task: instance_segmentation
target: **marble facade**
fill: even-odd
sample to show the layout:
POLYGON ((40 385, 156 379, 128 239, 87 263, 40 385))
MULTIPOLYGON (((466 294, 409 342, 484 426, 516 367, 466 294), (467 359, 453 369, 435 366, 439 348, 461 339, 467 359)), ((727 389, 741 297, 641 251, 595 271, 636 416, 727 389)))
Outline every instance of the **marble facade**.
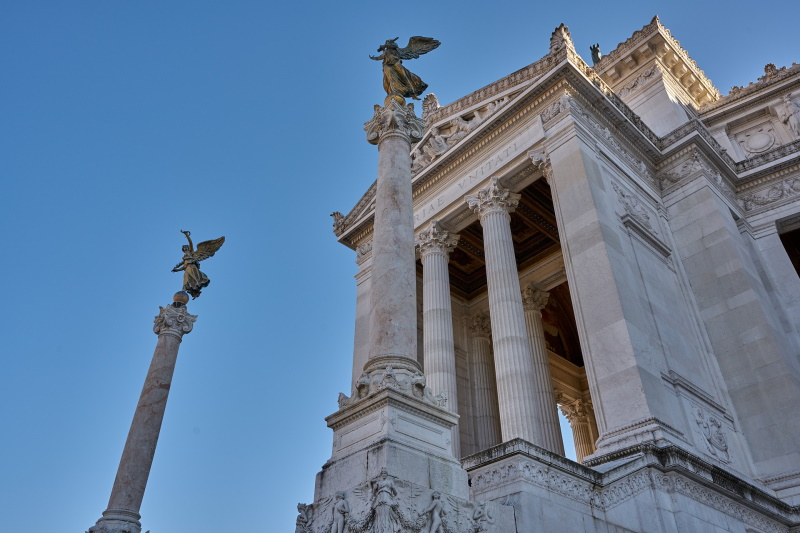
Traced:
POLYGON ((340 409, 326 420, 334 432, 333 455, 318 476, 314 503, 301 506, 297 531, 428 531, 468 532, 619 531, 800 532, 800 141, 800 65, 780 68, 767 64, 763 78, 723 96, 657 18, 590 67, 575 50, 568 29, 562 25, 551 35, 549 53, 531 65, 444 107, 430 94, 422 104, 422 123, 409 107, 394 112, 412 126, 384 141, 388 103, 367 126, 369 141, 380 146, 379 178, 348 214, 337 216, 334 231, 339 241, 357 252, 357 304, 351 396, 340 396, 340 409), (558 432, 558 409, 570 420, 578 462, 565 458, 558 432), (387 211, 387 197, 400 207, 387 211))

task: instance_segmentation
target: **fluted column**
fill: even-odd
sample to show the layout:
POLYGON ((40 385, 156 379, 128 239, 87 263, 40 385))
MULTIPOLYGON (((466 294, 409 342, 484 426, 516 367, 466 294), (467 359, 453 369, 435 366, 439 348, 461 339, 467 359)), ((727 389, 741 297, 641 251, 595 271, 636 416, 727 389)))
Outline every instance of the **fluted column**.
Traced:
POLYGON ((150 471, 164 415, 179 348, 183 335, 190 332, 197 317, 188 313, 185 304, 188 300, 188 294, 180 292, 175 295, 175 303, 161 308, 160 314, 155 317, 153 330, 159 336, 124 448, 107 508, 95 526, 89 529, 89 533, 140 533, 141 528, 139 512, 150 471))
MULTIPOLYGON (((446 393, 447 399, 447 408, 456 414, 458 410, 456 367, 453 333, 453 323, 448 265, 449 255, 458 242, 459 236, 450 234, 440 228, 437 220, 432 220, 429 228, 419 233, 416 242, 423 267, 423 336, 424 368, 428 386, 434 394, 446 393)), ((457 425, 452 430, 451 447, 454 457, 460 457, 459 430, 457 425)))
POLYGON ((498 178, 493 178, 490 185, 476 194, 465 197, 468 205, 479 214, 483 231, 488 288, 501 427, 503 442, 519 438, 541 446, 543 441, 538 414, 540 410, 536 403, 538 399, 534 389, 535 376, 530 346, 527 335, 510 224, 510 214, 518 204, 520 196, 500 186, 498 178))
POLYGON ((483 450, 500 443, 501 438, 496 383, 491 352, 491 330, 489 317, 484 314, 476 314, 473 319, 470 329, 473 337, 473 346, 471 364, 471 368, 473 399, 473 413, 475 445, 478 450, 483 450))
POLYGON ((365 124, 368 142, 378 145, 379 152, 373 239, 372 244, 372 278, 370 308, 370 341, 369 359, 386 356, 415 359, 417 350, 416 301, 416 277, 410 154, 411 144, 421 139, 425 121, 415 116, 413 104, 406 105, 391 97, 387 97, 384 108, 376 105, 374 117, 365 124))
POLYGON ((563 441, 561 437, 558 415, 558 407, 556 403, 549 364, 547 356, 542 320, 541 310, 545 307, 550 294, 540 290, 531 283, 522 292, 522 298, 526 327, 532 355, 534 378, 534 393, 537 399, 533 406, 539 410, 537 418, 540 422, 541 446, 557 454, 564 455, 563 441))
POLYGON ((590 402, 578 399, 561 406, 561 411, 568 420, 572 430, 577 462, 582 462, 585 457, 594 453, 595 449, 594 441, 591 436, 589 416, 591 416, 591 406, 590 402))

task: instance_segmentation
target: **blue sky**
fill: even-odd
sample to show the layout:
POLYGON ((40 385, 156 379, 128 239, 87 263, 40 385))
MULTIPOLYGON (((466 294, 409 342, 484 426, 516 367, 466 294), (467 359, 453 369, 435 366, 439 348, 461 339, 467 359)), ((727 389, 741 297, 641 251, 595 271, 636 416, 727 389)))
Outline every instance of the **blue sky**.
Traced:
POLYGON ((565 3, 442 1, 434 3, 316 2, 274 4, 242 1, 41 2, 7 0, 0 5, 0 118, 0 223, 2 238, 0 329, 3 378, 0 393, 0 529, 17 533, 84 532, 105 509, 124 441, 155 343, 151 319, 181 285, 181 276, 169 271, 180 258, 184 228, 199 241, 226 235, 226 246, 203 266, 213 283, 188 309, 200 317, 182 345, 163 428, 142 509, 144 529, 157 533, 192 531, 292 531, 297 501, 311 501, 315 474, 330 455, 331 435, 322 419, 336 409, 336 393, 349 390, 355 299, 355 254, 334 241, 329 213, 349 210, 374 179, 378 152, 365 141, 362 125, 383 98, 380 64, 367 59, 386 38, 426 35, 443 42, 436 51, 410 63, 444 105, 530 63, 547 53, 550 32, 562 21, 569 26, 578 51, 586 58, 594 41, 607 53, 657 14, 721 91, 755 80, 769 61, 781 66, 800 60, 796 37, 797 4, 726 2, 619 2, 565 3))

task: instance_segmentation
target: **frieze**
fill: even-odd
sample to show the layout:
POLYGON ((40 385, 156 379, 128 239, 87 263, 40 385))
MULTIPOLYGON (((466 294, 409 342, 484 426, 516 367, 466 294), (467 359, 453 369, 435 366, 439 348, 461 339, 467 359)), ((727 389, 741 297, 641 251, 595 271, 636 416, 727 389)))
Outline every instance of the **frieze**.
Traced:
POLYGON ((709 182, 713 183, 719 191, 735 205, 737 205, 736 197, 733 186, 729 182, 706 158, 696 146, 692 146, 680 153, 681 162, 667 170, 662 170, 657 176, 662 191, 682 181, 694 178, 701 174, 705 176, 709 182))
POLYGON ((625 97, 642 88, 649 79, 653 77, 657 73, 661 73, 661 69, 657 62, 649 69, 630 82, 623 86, 618 92, 619 96, 625 97))
POLYGON ((800 192, 800 177, 789 177, 774 183, 766 188, 740 195, 738 202, 745 212, 760 210, 778 202, 795 198, 800 192))
POLYGON ((334 496, 323 498, 309 505, 298 504, 298 516, 296 522, 296 533, 392 533, 401 531, 412 533, 474 533, 495 531, 495 515, 498 504, 482 501, 475 503, 425 488, 391 475, 384 468, 378 476, 347 491, 337 491, 334 496))
POLYGON ((695 132, 706 141, 706 142, 731 168, 735 168, 736 163, 728 153, 710 133, 703 123, 698 119, 691 119, 686 123, 659 139, 657 146, 663 151, 681 139, 690 135, 695 132))

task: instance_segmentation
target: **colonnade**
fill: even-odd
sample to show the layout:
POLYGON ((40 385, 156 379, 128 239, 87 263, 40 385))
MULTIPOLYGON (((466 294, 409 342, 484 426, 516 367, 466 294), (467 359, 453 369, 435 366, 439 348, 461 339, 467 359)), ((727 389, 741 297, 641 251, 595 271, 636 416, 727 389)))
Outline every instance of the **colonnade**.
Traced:
MULTIPOLYGON (((479 215, 483 231, 489 305, 489 313, 475 315, 472 320, 473 350, 470 370, 472 378, 474 435, 476 448, 484 449, 494 444, 520 438, 560 455, 564 455, 555 396, 547 355, 541 314, 549 295, 530 284, 521 292, 510 226, 511 214, 518 204, 520 196, 502 187, 495 177, 487 187, 465 198, 469 207, 479 215)), ((450 253, 457 244, 459 236, 448 234, 435 220, 417 236, 416 241, 423 267, 423 318, 424 366, 428 384, 435 394, 447 392, 448 408, 455 413, 458 409, 456 371, 448 262, 450 253)), ((582 437, 580 458, 593 451, 593 443, 582 437)), ((458 458, 458 438, 454 434, 453 450, 458 458)), ((588 439, 588 431, 579 433, 588 439)))

